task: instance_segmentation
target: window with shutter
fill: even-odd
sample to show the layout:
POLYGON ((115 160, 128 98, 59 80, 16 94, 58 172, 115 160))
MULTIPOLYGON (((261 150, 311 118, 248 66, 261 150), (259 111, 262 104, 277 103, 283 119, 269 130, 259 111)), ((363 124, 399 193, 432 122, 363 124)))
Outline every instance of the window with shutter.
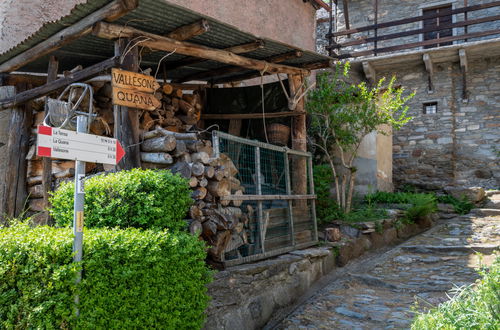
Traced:
MULTIPOLYGON (((443 13, 450 12, 450 14, 443 16, 424 20, 423 25, 424 28, 429 28, 433 27, 436 28, 440 26, 447 26, 452 24, 452 14, 451 16, 452 4, 444 6, 435 8, 425 9, 423 11, 423 15, 427 15, 439 13, 443 13)), ((451 27, 446 29, 433 31, 424 33, 424 40, 429 40, 438 39, 451 36, 453 35, 453 31, 451 27)), ((437 44, 425 46, 424 48, 435 48, 433 47, 452 45, 452 42, 445 42, 437 44)))

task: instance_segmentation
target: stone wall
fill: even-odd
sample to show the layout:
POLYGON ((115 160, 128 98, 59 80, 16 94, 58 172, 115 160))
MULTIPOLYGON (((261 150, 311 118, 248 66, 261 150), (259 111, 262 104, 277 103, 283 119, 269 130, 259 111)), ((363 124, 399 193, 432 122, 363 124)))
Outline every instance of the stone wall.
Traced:
POLYGON ((422 65, 411 67, 395 72, 389 71, 377 73, 379 77, 397 74, 399 80, 407 89, 416 91, 416 95, 409 103, 409 114, 415 118, 400 130, 393 133, 394 178, 395 184, 400 187, 406 183, 427 189, 440 189, 447 185, 477 185, 487 188, 497 188, 500 184, 500 165, 498 153, 500 146, 500 57, 483 59, 482 61, 470 61, 467 82, 469 95, 468 100, 462 100, 462 75, 458 63, 437 64, 434 80, 435 91, 430 95, 426 89, 428 76, 422 65), (437 114, 423 114, 423 104, 427 102, 437 102, 438 106, 437 114))
MULTIPOLYGON (((378 23, 388 22, 405 18, 414 17, 422 15, 422 9, 434 7, 442 5, 451 4, 453 8, 460 8, 465 6, 463 0, 423 0, 419 1, 411 0, 384 0, 379 2, 378 23)), ((373 0, 354 0, 348 2, 349 8, 349 17, 350 27, 353 28, 375 24, 375 17, 373 7, 373 0)), ((412 35, 414 36, 402 37, 378 42, 378 48, 405 44, 415 42, 422 41, 422 35, 412 35)), ((326 54, 325 46, 329 44, 325 37, 329 27, 329 22, 322 22, 317 25, 317 50, 326 54)), ((378 35, 382 35, 422 28, 422 22, 416 22, 382 29, 379 30, 378 35)), ((496 21, 468 26, 468 33, 488 30, 492 30, 500 28, 500 21, 496 21)), ((472 12, 468 14, 468 20, 489 16, 498 15, 499 7, 491 8, 472 12)), ((368 31, 360 33, 354 34, 348 37, 344 36, 337 39, 338 43, 355 40, 362 37, 374 37, 374 31, 368 31)), ((337 26, 338 31, 345 30, 345 23, 344 10, 342 4, 344 2, 339 2, 339 6, 337 10, 338 19, 337 26)), ((365 46, 355 46, 343 48, 341 53, 371 49, 374 44, 369 44, 365 46)), ((472 38, 467 41, 476 41, 500 37, 500 34, 478 38, 472 38)), ((474 5, 493 2, 493 0, 477 0, 473 2, 469 1, 469 6, 474 5)), ((323 9, 317 12, 317 18, 329 17, 327 12, 323 9)), ((454 22, 464 21, 464 14, 456 14, 453 18, 454 22)), ((452 35, 459 35, 464 34, 464 28, 455 28, 452 35)), ((462 41, 455 41, 454 44, 464 43, 462 41)), ((399 51, 405 52, 410 50, 399 51)))

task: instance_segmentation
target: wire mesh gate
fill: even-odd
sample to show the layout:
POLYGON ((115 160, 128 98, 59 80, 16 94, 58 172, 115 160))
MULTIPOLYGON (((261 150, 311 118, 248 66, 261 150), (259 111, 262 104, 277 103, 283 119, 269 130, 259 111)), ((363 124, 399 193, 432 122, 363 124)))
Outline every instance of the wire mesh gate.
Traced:
POLYGON ((231 183, 232 195, 220 198, 227 201, 243 201, 239 207, 250 215, 248 224, 245 225, 248 236, 247 242, 236 250, 225 254, 225 265, 229 266, 271 257, 296 249, 309 247, 317 243, 317 232, 314 188, 312 170, 312 157, 310 153, 299 151, 238 137, 219 131, 213 131, 212 136, 215 156, 219 157, 224 154, 231 159, 238 171, 237 176, 238 182, 231 183), (234 189, 240 189, 244 190, 242 195, 234 194, 234 189))

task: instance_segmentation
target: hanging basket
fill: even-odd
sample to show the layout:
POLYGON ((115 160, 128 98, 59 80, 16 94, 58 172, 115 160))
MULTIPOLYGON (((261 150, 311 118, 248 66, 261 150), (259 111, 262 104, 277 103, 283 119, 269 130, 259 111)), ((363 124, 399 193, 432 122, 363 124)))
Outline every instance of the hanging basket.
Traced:
POLYGON ((266 127, 269 143, 281 146, 287 146, 289 141, 291 131, 289 127, 285 125, 278 123, 271 123, 273 124, 268 124, 266 127))

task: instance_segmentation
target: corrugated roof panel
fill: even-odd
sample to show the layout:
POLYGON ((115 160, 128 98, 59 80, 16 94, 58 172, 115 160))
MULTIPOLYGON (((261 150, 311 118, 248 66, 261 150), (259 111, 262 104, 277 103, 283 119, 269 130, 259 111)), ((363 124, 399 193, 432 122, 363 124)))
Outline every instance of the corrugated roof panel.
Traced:
MULTIPOLYGON (((129 26, 152 33, 163 35, 180 27, 197 21, 203 18, 208 19, 211 30, 188 41, 213 48, 222 49, 255 41, 258 37, 241 31, 236 28, 184 8, 161 1, 153 0, 140 0, 139 7, 118 20, 114 23, 129 26)), ((91 65, 114 55, 114 47, 113 42, 88 35, 65 46, 53 53, 59 58, 61 71, 71 69, 78 65, 91 65)), ((70 15, 63 18, 56 22, 46 24, 37 32, 14 48, 0 56, 1 63, 44 40, 68 25, 71 25, 112 0, 90 0, 85 4, 77 6, 70 15)), ((251 58, 263 60, 278 55, 297 50, 297 48, 264 38, 265 47, 242 55, 251 58)), ((167 72, 171 78, 179 78, 207 70, 211 70, 227 66, 227 64, 210 61, 205 61, 186 67, 167 72)), ((329 60, 331 58, 312 52, 302 50, 304 56, 282 63, 297 66, 329 60)), ((156 51, 143 54, 141 64, 143 68, 150 67, 154 70, 160 60, 167 52, 156 51)), ((46 72, 48 57, 46 56, 23 67, 21 71, 46 72)), ((174 63, 186 57, 175 53, 163 59, 162 63, 174 63)), ((248 71, 243 70, 232 75, 239 75, 248 71)))

